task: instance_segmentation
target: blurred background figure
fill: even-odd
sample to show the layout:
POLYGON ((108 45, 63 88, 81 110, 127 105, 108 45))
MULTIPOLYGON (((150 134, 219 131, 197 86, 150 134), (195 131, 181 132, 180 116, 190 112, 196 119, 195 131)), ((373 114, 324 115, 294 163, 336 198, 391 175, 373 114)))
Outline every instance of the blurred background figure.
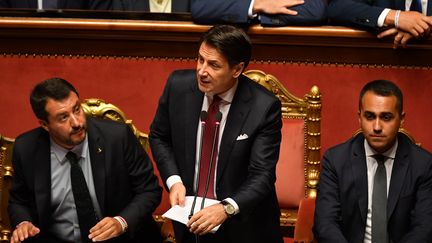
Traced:
POLYGON ((365 29, 374 30, 380 32, 377 37, 381 38, 390 36, 394 39, 395 47, 400 45, 405 46, 410 39, 417 38, 425 38, 429 37, 432 24, 432 4, 428 4, 429 0, 396 0, 392 1, 388 0, 379 1, 375 0, 330 0, 328 13, 331 24, 359 27, 365 29))
POLYGON ((98 0, 0 0, 0 8, 12 8, 35 9, 83 9, 104 10, 109 8, 110 1, 98 0))
POLYGON ((326 11, 327 5, 327 0, 282 0, 278 1, 272 0, 191 0, 191 11, 194 22, 201 24, 232 23, 241 24, 247 24, 259 21, 262 25, 278 26, 289 25, 316 25, 325 24, 327 20, 327 15, 326 11))
POLYGON ((190 12, 190 0, 113 0, 112 7, 113 11, 114 10, 139 11, 165 13, 186 12, 190 12))

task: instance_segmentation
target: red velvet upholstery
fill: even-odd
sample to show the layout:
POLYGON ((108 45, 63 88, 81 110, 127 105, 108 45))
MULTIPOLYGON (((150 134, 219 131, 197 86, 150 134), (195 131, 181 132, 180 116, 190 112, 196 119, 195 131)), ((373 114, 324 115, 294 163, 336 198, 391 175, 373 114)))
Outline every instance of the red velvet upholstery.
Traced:
POLYGON ((279 204, 280 207, 284 209, 293 208, 297 208, 301 199, 305 196, 305 178, 304 155, 305 152, 304 147, 304 120, 300 119, 283 119, 282 138, 279 161, 278 161, 276 173, 277 177, 276 184, 276 188, 279 204))
POLYGON ((315 198, 305 198, 301 200, 298 213, 298 216, 295 228, 294 235, 294 241, 297 242, 312 242, 314 238, 312 232, 312 228, 314 221, 315 202, 315 198))

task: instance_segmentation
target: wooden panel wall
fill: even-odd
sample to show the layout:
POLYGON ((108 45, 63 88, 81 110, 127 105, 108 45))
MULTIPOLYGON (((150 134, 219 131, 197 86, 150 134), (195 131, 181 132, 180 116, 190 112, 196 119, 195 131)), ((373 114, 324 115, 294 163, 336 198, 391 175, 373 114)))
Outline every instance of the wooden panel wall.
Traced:
MULTIPOLYGON (((107 20, 24 18, 0 17, 0 133, 11 138, 37 125, 28 103, 28 94, 35 83, 53 76, 62 77, 72 82, 79 90, 83 98, 96 97, 105 99, 123 109, 134 121, 139 129, 147 132, 157 106, 157 102, 170 71, 182 68, 194 68, 200 34, 210 27, 186 22, 107 20)), ((379 40, 374 36, 362 31, 341 27, 326 26, 320 27, 296 27, 264 28, 260 26, 253 26, 247 29, 253 43, 253 60, 248 69, 259 69, 274 75, 295 95, 304 96, 314 84, 320 88, 323 97, 322 124, 322 151, 335 144, 346 140, 357 127, 358 92, 365 83, 374 79, 389 79, 399 84, 405 94, 406 127, 426 149, 432 150, 432 127, 428 126, 432 115, 427 111, 430 104, 429 92, 432 88, 431 56, 432 40, 411 43, 407 49, 393 50, 391 39, 379 40)))

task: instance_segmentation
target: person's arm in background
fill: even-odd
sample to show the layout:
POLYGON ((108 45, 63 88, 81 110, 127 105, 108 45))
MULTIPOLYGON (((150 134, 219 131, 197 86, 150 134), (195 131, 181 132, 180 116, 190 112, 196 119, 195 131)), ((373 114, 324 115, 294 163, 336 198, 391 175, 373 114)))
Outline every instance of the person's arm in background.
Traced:
POLYGON ((330 0, 328 8, 328 15, 330 24, 348 26, 356 27, 364 29, 372 30, 376 30, 380 27, 378 24, 378 19, 381 14, 385 9, 384 7, 380 7, 371 5, 366 1, 344 0, 330 0))
POLYGON ((191 0, 191 11, 194 21, 199 24, 211 24, 224 23, 247 24, 252 22, 254 16, 259 16, 263 25, 268 25, 307 24, 314 24, 322 21, 325 16, 325 11, 326 5, 324 0, 281 0, 277 1, 271 0, 251 0, 247 1, 229 0, 191 0), (298 19, 293 19, 298 16, 298 19))
POLYGON ((410 39, 428 38, 430 36, 430 32, 432 25, 432 16, 426 16, 421 13, 414 11, 410 11, 390 10, 386 16, 385 15, 384 25, 392 27, 386 30, 385 30, 378 35, 378 38, 382 38, 390 36, 394 36, 394 48, 397 48, 399 46, 405 47, 407 43, 410 39))
POLYGON ((429 36, 432 21, 431 17, 426 16, 418 12, 412 11, 401 11, 395 10, 381 6, 374 6, 365 1, 343 0, 331 0, 328 9, 328 13, 330 24, 334 24, 348 26, 356 27, 377 32, 380 32, 377 38, 382 38, 390 36, 394 37, 395 48, 400 45, 405 46, 408 40, 415 38, 425 37, 429 36), (381 28, 387 28, 384 30, 381 28))
POLYGON ((321 25, 327 23, 327 0, 304 0, 303 4, 296 5, 288 8, 290 11, 294 11, 297 13, 295 15, 289 14, 268 14, 267 12, 263 12, 260 16, 260 21, 262 25, 267 26, 278 26, 301 25, 321 25))

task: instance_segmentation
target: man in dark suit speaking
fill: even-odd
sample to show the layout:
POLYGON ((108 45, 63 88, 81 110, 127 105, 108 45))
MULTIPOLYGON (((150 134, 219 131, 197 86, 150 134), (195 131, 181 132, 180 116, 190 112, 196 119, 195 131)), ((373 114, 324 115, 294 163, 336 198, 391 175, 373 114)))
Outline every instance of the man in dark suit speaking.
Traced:
POLYGON ((44 243, 81 242, 102 241, 112 239, 108 242, 160 242, 160 234, 151 214, 161 201, 161 189, 153 172, 152 164, 139 142, 126 124, 111 121, 94 119, 85 116, 79 100, 78 93, 72 85, 63 79, 51 78, 35 86, 30 97, 32 108, 41 126, 19 136, 16 140, 13 153, 13 164, 14 174, 8 209, 12 225, 14 229, 11 242, 31 241, 44 243))
POLYGON ((279 209, 275 191, 275 170, 278 159, 281 136, 281 104, 273 94, 260 85, 241 74, 248 64, 251 56, 251 44, 247 35, 240 29, 226 25, 220 25, 212 28, 203 35, 200 45, 196 70, 185 70, 175 71, 169 78, 159 102, 158 108, 150 130, 150 142, 153 154, 159 170, 169 192, 171 205, 184 205, 185 195, 197 195, 203 197, 217 199, 220 203, 204 208, 192 216, 186 226, 175 223, 176 239, 182 242, 195 242, 197 234, 202 242, 282 242, 279 221, 279 209), (222 224, 216 233, 209 233, 214 227, 222 224))
POLYGON ((402 91, 390 81, 378 80, 366 84, 360 93, 359 108, 359 123, 363 132, 342 144, 329 149, 325 154, 323 159, 316 204, 314 233, 319 243, 348 242, 352 243, 425 242, 432 242, 432 155, 415 144, 406 136, 397 132, 404 121, 403 102, 402 91))

